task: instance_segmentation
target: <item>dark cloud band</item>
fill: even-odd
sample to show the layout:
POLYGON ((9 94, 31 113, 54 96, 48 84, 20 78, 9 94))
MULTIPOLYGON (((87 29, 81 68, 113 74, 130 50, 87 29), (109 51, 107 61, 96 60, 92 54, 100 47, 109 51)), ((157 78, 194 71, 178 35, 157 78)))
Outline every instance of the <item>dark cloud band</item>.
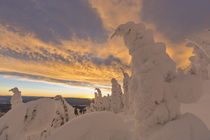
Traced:
MULTIPOLYGON (((0 0, 0 24, 8 27, 12 31, 16 31, 17 33, 16 27, 23 29, 27 34, 27 32, 35 34, 37 38, 38 38, 44 41, 50 42, 54 42, 59 43, 59 39, 65 40, 69 40, 74 35, 78 36, 78 37, 87 39, 89 37, 96 41, 102 41, 106 39, 106 33, 103 28, 101 20, 94 9, 93 10, 86 0, 82 0, 0 0)), ((22 32, 19 33, 22 34, 22 32)))
POLYGON ((199 32, 204 29, 210 27, 210 17, 209 19, 210 7, 209 9, 210 1, 208 0, 155 0, 143 0, 142 5, 142 17, 143 21, 154 24, 160 32, 164 34, 166 38, 174 42, 178 42, 183 41, 186 36, 199 32))

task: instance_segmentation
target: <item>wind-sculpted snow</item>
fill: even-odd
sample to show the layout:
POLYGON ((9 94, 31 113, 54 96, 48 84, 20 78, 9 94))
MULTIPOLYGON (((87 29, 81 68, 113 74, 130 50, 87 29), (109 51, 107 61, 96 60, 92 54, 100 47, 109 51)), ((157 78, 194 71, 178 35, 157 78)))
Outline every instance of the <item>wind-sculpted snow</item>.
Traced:
POLYGON ((73 118, 74 118, 73 109, 73 108, 68 105, 64 99, 60 96, 56 96, 56 98, 54 99, 41 99, 21 104, 14 108, 13 108, 6 114, 0 119, 0 139, 3 140, 41 140, 50 135, 58 128, 60 127, 69 121, 73 118))
POLYGON ((10 101, 12 108, 16 107, 18 104, 22 103, 22 98, 21 93, 17 87, 14 88, 9 90, 9 91, 13 92, 13 96, 12 96, 10 101))
MULTIPOLYGON (((194 102, 198 100, 202 94, 202 86, 204 77, 203 74, 206 75, 206 71, 202 71, 203 67, 202 65, 198 68, 199 72, 192 72, 188 71, 185 75, 180 69, 179 73, 176 73, 176 65, 174 61, 170 58, 166 52, 165 44, 161 43, 156 43, 153 38, 153 34, 152 31, 145 28, 144 24, 136 24, 132 22, 128 22, 128 23, 120 25, 116 30, 112 37, 119 35, 123 37, 125 44, 129 50, 130 55, 132 56, 131 67, 131 76, 129 84, 129 105, 130 111, 134 113, 135 117, 138 121, 136 128, 141 136, 149 135, 150 131, 155 127, 166 123, 176 119, 180 116, 180 103, 189 103, 194 102)), ((194 62, 195 61, 191 60, 192 63, 189 69, 192 70, 194 69, 194 62)), ((202 57, 200 56, 195 58, 200 62, 202 57)))

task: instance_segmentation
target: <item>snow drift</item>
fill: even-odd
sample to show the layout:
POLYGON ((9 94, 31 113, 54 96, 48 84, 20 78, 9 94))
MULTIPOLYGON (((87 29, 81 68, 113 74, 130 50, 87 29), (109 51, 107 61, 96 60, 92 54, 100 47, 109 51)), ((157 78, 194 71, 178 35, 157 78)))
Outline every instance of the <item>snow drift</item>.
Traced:
POLYGON ((46 140, 131 140, 131 134, 128 128, 120 117, 113 113, 109 112, 94 112, 82 116, 75 119, 70 122, 57 131, 46 140))
POLYGON ((181 116, 177 119, 168 123, 161 128, 160 130, 160 128, 151 135, 148 140, 209 140, 210 137, 210 133, 205 125, 202 121, 192 114, 187 113, 181 116))

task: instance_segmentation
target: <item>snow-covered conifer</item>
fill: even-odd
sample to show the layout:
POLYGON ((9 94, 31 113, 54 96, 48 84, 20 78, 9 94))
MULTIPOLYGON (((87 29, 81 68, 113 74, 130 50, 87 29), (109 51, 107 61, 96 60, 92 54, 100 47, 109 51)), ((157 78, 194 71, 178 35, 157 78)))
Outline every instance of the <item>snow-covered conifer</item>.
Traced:
POLYGON ((122 92, 120 84, 119 84, 115 78, 112 78, 111 82, 112 84, 112 88, 111 103, 111 107, 113 112, 117 113, 121 111, 123 107, 122 96, 122 92))
POLYGON ((10 101, 12 108, 13 108, 19 104, 23 102, 22 101, 21 91, 18 91, 20 90, 16 87, 9 90, 9 91, 13 92, 13 96, 12 96, 10 101))
POLYGON ((118 35, 122 36, 132 58, 131 63, 131 77, 129 81, 129 87, 128 85, 130 111, 134 113, 139 125, 140 134, 145 134, 152 130, 153 126, 166 123, 177 118, 180 114, 180 103, 189 103, 194 102, 198 100, 202 92, 202 80, 207 78, 207 59, 201 49, 194 49, 195 56, 190 59, 192 63, 190 67, 192 72, 186 74, 180 70, 178 74, 176 71, 176 65, 174 61, 170 58, 166 52, 166 46, 162 43, 156 43, 154 40, 152 31, 145 28, 144 23, 136 24, 132 22, 128 22, 128 23, 120 25, 116 30, 112 37, 118 35))
POLYGON ((128 89, 129 83, 129 78, 130 78, 128 74, 129 73, 127 73, 122 69, 121 68, 124 77, 123 80, 123 94, 124 92, 123 97, 123 102, 125 110, 128 110, 129 106, 129 93, 128 91, 129 87, 128 89))

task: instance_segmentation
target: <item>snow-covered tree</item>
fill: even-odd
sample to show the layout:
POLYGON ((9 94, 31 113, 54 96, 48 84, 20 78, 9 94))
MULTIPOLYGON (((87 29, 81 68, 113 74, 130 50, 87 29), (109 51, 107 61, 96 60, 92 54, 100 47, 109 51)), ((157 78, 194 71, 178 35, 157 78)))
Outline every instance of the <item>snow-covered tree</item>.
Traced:
MULTIPOLYGON (((191 64, 188 68, 188 72, 195 75, 200 75, 202 79, 208 80, 209 79, 208 66, 210 62, 210 39, 208 39, 208 40, 197 37, 191 37, 193 38, 186 39, 187 42, 186 46, 193 48, 193 50, 194 56, 190 57, 191 64)), ((210 37, 210 34, 205 35, 209 37, 210 37)))
MULTIPOLYGON (((176 65, 174 61, 170 58, 166 52, 166 48, 164 44, 155 42, 153 36, 153 32, 145 28, 144 23, 136 24, 132 22, 128 22, 128 23, 120 25, 116 30, 112 37, 119 35, 123 37, 125 44, 129 50, 129 54, 132 56, 131 65, 131 76, 128 87, 130 111, 133 111, 137 120, 140 134, 145 134, 149 132, 153 126, 167 123, 168 121, 176 119, 180 114, 180 103, 190 103, 198 100, 202 92, 202 77, 206 77, 206 72, 203 68, 203 62, 199 69, 200 72, 193 74, 176 73, 176 65)), ((194 67, 193 60, 191 58, 192 64, 192 69, 194 67)), ((201 56, 198 57, 199 63, 201 60, 201 56)))
MULTIPOLYGON (((0 129, 2 133, 1 135, 0 133, 0 140, 44 140, 62 126, 72 120, 75 116, 73 111, 74 111, 73 107, 70 106, 65 100, 62 96, 58 95, 54 98, 43 98, 20 104, 8 112, 2 117, 0 119, 0 129)), ((16 91, 16 89, 13 90, 16 91)))
POLYGON ((94 89, 97 91, 94 93, 95 95, 94 103, 91 103, 89 110, 90 112, 97 111, 103 111, 107 110, 105 111, 110 111, 110 105, 111 107, 110 98, 109 96, 103 96, 102 98, 102 93, 100 89, 98 88, 94 89))
POLYGON ((129 109, 129 94, 128 90, 129 86, 128 88, 129 84, 129 78, 130 78, 128 74, 129 73, 127 73, 122 69, 121 68, 124 77, 123 80, 123 93, 125 94, 122 95, 123 99, 124 109, 127 110, 129 109))
POLYGON ((58 105, 58 109, 56 113, 56 119, 54 119, 51 125, 51 127, 52 127, 56 128, 61 126, 63 125, 75 116, 74 113, 74 108, 68 104, 64 98, 60 95, 56 95, 54 99, 55 99, 55 100, 58 105))
POLYGON ((111 92, 112 90, 111 101, 111 107, 113 112, 117 113, 121 111, 122 111, 123 107, 122 94, 121 86, 120 85, 115 78, 112 78, 111 83, 112 83, 112 87, 111 92))
POLYGON ((102 96, 101 90, 98 88, 94 89, 96 90, 95 95, 94 103, 91 103, 90 108, 88 110, 89 112, 98 111, 112 111, 116 113, 117 113, 123 110, 123 99, 121 87, 117 80, 113 78, 111 81, 112 83, 112 93, 110 97, 109 93, 107 96, 102 96))
POLYGON ((10 103, 12 107, 13 108, 19 104, 22 103, 22 98, 21 93, 17 87, 10 89, 9 91, 13 92, 13 96, 11 98, 10 103))

